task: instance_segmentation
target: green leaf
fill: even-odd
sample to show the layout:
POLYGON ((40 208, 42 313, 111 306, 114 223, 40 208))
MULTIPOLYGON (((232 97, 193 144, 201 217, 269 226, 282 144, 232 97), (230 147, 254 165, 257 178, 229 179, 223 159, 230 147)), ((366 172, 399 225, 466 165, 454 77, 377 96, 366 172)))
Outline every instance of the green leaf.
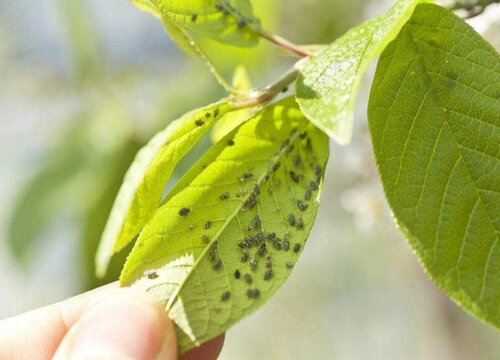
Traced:
POLYGON ((142 9, 161 17, 165 18, 177 26, 190 32, 205 36, 221 42, 237 46, 252 46, 256 45, 259 39, 256 31, 260 29, 260 22, 253 14, 251 3, 247 0, 207 0, 203 1, 195 0, 185 0, 181 1, 173 0, 132 0, 133 3, 142 9))
POLYGON ((386 195, 399 225, 430 276, 446 293, 468 312, 496 327, 500 327, 500 115, 500 55, 469 26, 446 9, 433 5, 419 5, 413 16, 396 39, 383 53, 377 70, 369 104, 369 122, 376 158, 386 195))
POLYGON ((121 285, 130 285, 147 290, 166 304, 166 309, 176 326, 180 352, 185 351, 220 334, 240 319, 262 305, 288 277, 306 240, 316 215, 323 172, 328 156, 328 137, 304 118, 293 99, 289 98, 267 108, 232 132, 210 149, 179 182, 167 197, 165 203, 145 227, 128 258, 121 276, 121 285))
POLYGON ((116 199, 100 243, 96 258, 96 271, 99 276, 104 276, 109 261, 113 254, 119 251, 132 241, 155 212, 160 202, 166 184, 177 164, 207 132, 215 122, 231 109, 227 100, 221 101, 193 111, 168 125, 165 129, 156 135, 144 148, 140 150, 126 175, 122 186, 116 199))
POLYGON ((317 126, 340 144, 349 144, 352 134, 355 102, 363 74, 372 59, 379 55, 391 40, 395 38, 401 28, 409 18, 417 4, 427 0, 400 0, 384 14, 352 29, 314 57, 304 66, 297 80, 297 101, 305 116, 317 126))

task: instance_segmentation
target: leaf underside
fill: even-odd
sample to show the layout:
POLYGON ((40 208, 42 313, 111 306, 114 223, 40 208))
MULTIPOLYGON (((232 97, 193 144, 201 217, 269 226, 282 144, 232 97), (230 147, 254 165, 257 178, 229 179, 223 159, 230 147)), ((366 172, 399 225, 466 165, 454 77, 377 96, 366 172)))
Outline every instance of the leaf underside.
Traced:
POLYGON ((216 121, 229 111, 230 107, 227 100, 221 101, 193 111, 168 125, 166 129, 156 135, 145 147, 140 150, 125 176, 124 181, 116 199, 101 240, 96 258, 96 271, 99 276, 103 276, 110 259, 113 255, 121 250, 133 240, 153 215, 160 203, 165 186, 178 163, 206 133, 216 121))
POLYGON ((300 75, 297 80, 297 101, 305 116, 317 126, 340 144, 346 144, 350 142, 352 135, 355 103, 364 71, 372 60, 381 53, 387 44, 396 37, 401 28, 409 18, 417 4, 427 0, 399 0, 394 6, 385 13, 352 29, 310 60, 301 71, 300 75))
POLYGON ((208 37, 220 42, 236 46, 252 46, 256 45, 259 39, 256 33, 260 28, 260 22, 253 14, 251 3, 247 0, 206 0, 202 1, 196 0, 131 0, 136 6, 168 21, 189 32, 208 37))
POLYGON ((432 279, 453 299, 470 313, 496 327, 500 327, 500 65, 498 53, 469 26, 446 9, 433 5, 419 5, 397 38, 383 53, 378 66, 369 103, 369 123, 377 162, 387 197, 398 223, 432 279))
POLYGON ((211 148, 176 185, 152 219, 145 227, 127 261, 121 276, 121 285, 132 285, 147 290, 164 302, 169 315, 176 325, 177 335, 181 353, 224 332, 230 326, 265 302, 288 277, 304 245, 316 215, 323 172, 328 156, 328 138, 304 118, 293 99, 289 98, 264 110, 229 134, 211 148))

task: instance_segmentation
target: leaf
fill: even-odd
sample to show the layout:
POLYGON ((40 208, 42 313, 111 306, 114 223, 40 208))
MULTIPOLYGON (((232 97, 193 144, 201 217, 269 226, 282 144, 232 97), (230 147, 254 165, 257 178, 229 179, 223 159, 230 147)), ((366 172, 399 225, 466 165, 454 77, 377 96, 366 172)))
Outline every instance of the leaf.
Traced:
POLYGON ((267 108, 232 132, 210 149, 179 182, 167 197, 165 203, 145 227, 128 258, 121 276, 121 284, 146 289, 166 304, 166 309, 176 326, 180 352, 185 351, 220 334, 240 319, 263 304, 287 278, 306 240, 316 215, 323 172, 328 156, 328 138, 304 118, 293 99, 289 98, 267 108))
POLYGON ((399 225, 431 278, 454 300, 468 312, 496 327, 500 327, 500 119, 500 61, 498 53, 469 26, 446 9, 432 5, 419 5, 414 14, 393 43, 384 51, 377 69, 369 104, 369 123, 377 162, 387 198, 399 225))
MULTIPOLYGON (((234 111, 227 114, 218 121, 214 126, 212 130, 211 137, 212 141, 215 143, 222 139, 226 135, 252 116, 259 109, 253 108, 245 108, 240 110, 234 111)), ((249 94, 252 86, 247 69, 241 65, 236 67, 235 73, 233 79, 233 87, 242 94, 249 94)))
POLYGON ((96 273, 101 277, 105 274, 108 263, 113 254, 119 251, 132 241, 155 212, 160 202, 166 184, 177 164, 207 132, 216 121, 231 109, 226 99, 191 112, 171 123, 162 131, 155 136, 144 148, 140 150, 126 174, 125 178, 114 204, 100 243, 96 258, 96 273))
POLYGON ((132 0, 132 2, 140 8, 154 14, 157 18, 161 13, 162 17, 167 19, 178 27, 200 35, 208 37, 221 42, 237 46, 255 46, 259 40, 256 31, 260 29, 260 22, 253 14, 251 3, 247 0, 207 0, 203 1, 195 0, 185 0, 181 1, 169 0, 132 0))
POLYGON ((352 135, 355 102, 363 74, 372 59, 379 55, 391 40, 395 38, 401 28, 410 17, 416 5, 427 0, 398 0, 394 6, 385 13, 352 29, 314 57, 304 66, 296 82, 297 102, 306 117, 338 143, 344 145, 350 142, 352 135))

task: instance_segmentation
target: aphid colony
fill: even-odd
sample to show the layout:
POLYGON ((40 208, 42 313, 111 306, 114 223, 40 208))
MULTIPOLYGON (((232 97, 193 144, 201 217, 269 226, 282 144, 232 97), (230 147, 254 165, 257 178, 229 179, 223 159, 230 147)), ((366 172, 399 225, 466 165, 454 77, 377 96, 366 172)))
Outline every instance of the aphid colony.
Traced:
MULTIPOLYGON (((234 279, 246 283, 249 287, 246 292, 247 298, 252 299, 258 299, 261 293, 258 288, 249 286, 254 285, 256 276, 265 281, 271 281, 274 275, 273 268, 273 256, 283 258, 277 254, 289 252, 293 260, 283 264, 286 269, 292 269, 302 246, 299 242, 291 242, 292 231, 299 232, 305 227, 301 215, 307 211, 314 192, 318 191, 322 173, 321 166, 317 164, 310 140, 306 132, 298 134, 295 129, 282 144, 270 160, 266 173, 259 176, 250 172, 245 172, 236 178, 238 184, 245 185, 251 182, 250 188, 238 189, 233 195, 229 192, 223 192, 217 196, 219 201, 225 201, 233 197, 241 199, 241 211, 250 221, 246 224, 240 224, 243 232, 241 240, 236 244, 240 264, 239 268, 233 270, 234 279), (280 187, 282 182, 287 184, 287 191, 292 194, 291 202, 295 211, 283 216, 284 225, 287 230, 281 237, 275 232, 264 229, 258 206, 262 187, 268 187, 268 196, 274 196, 273 192, 275 187, 280 187), (298 189, 304 189, 302 198, 295 198, 301 195, 293 191, 298 189), (306 180, 312 173, 314 180, 306 180), (289 164, 293 165, 293 170, 289 169, 289 164), (248 271, 242 270, 248 266, 248 271)), ((209 233, 213 231, 213 220, 206 220, 201 227, 205 233, 201 237, 202 242, 210 247, 207 251, 213 271, 219 271, 223 265, 219 254, 218 243, 217 239, 212 239, 209 233)), ((231 297, 231 292, 226 290, 219 295, 222 302, 228 301, 231 297)), ((184 206, 178 212, 179 216, 187 217, 191 210, 184 206)), ((234 146, 234 142, 227 146, 234 146)))
MULTIPOLYGON (((224 17, 228 17, 231 15, 235 17, 238 28, 243 28, 250 22, 239 10, 235 8, 226 0, 221 0, 218 2, 216 2, 214 6, 216 11, 221 12, 224 17)), ((198 19, 198 14, 192 14, 190 18, 191 22, 195 23, 198 19)))

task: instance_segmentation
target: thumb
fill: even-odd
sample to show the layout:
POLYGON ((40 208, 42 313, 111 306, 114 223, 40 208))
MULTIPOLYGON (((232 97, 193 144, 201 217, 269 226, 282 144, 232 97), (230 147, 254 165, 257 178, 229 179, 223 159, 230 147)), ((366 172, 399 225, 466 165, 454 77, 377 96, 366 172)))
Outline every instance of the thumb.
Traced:
POLYGON ((134 293, 128 290, 120 290, 113 295, 104 298, 88 309, 69 331, 64 338, 54 356, 54 360, 98 360, 102 359, 131 360, 153 360, 158 359, 173 360, 177 359, 177 347, 174 329, 161 304, 152 298, 144 294, 134 293))

